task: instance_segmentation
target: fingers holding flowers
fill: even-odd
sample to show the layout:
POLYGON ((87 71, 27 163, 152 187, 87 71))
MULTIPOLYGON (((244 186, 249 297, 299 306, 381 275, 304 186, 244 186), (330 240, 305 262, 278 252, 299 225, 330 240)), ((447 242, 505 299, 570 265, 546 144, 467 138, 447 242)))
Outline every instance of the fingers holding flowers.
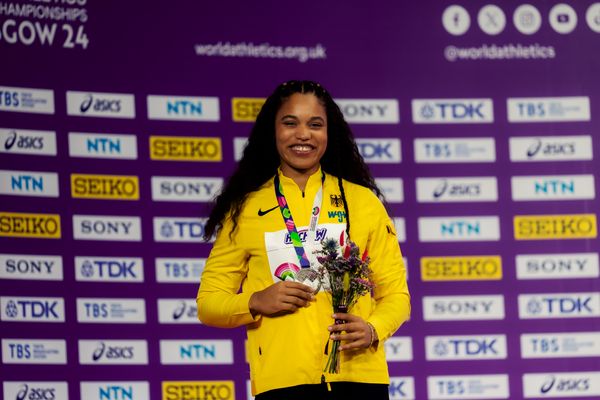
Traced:
POLYGON ((332 316, 336 320, 343 320, 343 323, 336 323, 328 327, 332 340, 340 340, 342 343, 338 349, 339 351, 355 349, 361 349, 370 347, 376 339, 376 333, 367 322, 360 317, 349 313, 337 313, 332 316))

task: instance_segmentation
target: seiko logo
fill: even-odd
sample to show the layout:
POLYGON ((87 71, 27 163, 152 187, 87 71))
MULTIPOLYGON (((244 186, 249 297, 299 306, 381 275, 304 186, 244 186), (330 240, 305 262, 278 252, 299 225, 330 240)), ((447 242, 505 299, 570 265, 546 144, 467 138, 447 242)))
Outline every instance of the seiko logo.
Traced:
POLYGON ((233 381, 219 380, 221 381, 162 381, 162 399, 167 400, 198 400, 202 399, 211 400, 235 400, 235 387, 233 381))
POLYGON ((6 213, 0 212, 0 236, 19 237, 33 237, 57 239, 61 237, 60 216, 57 214, 36 214, 14 213, 6 213))
POLYGON ((93 94, 88 94, 80 105, 80 112, 85 113, 91 109, 97 112, 110 112, 117 113, 121 111, 121 101, 114 99, 94 99, 93 94))
POLYGON ((121 200, 139 200, 139 181, 137 176, 103 175, 71 174, 71 197, 78 198, 114 199, 121 200))
POLYGON ((520 240, 547 239, 576 238, 595 238, 597 235, 596 214, 576 214, 574 215, 518 215, 513 217, 514 233, 515 239, 520 240))
POLYGON ((108 346, 103 342, 100 342, 97 348, 94 352, 92 356, 93 361, 97 361, 103 358, 110 359, 131 359, 134 355, 133 351, 133 347, 129 346, 128 347, 108 346))

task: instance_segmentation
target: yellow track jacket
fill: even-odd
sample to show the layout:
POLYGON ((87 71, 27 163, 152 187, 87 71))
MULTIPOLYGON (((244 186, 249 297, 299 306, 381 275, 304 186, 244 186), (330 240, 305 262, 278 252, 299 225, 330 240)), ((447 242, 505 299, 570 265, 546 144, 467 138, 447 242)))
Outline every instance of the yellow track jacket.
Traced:
MULTIPOLYGON (((366 294, 348 311, 371 323, 377 332, 381 344, 367 349, 343 351, 339 374, 323 373, 328 356, 324 351, 329 337, 327 327, 333 324, 331 294, 321 290, 310 305, 293 313, 275 317, 259 316, 252 318, 248 305, 251 295, 279 281, 275 273, 287 264, 281 261, 286 257, 290 263, 299 264, 276 200, 273 178, 248 196, 239 219, 237 228, 230 239, 232 222, 228 217, 219 232, 203 272, 197 298, 199 319, 206 325, 229 328, 246 325, 248 338, 246 353, 249 362, 253 396, 269 390, 304 384, 317 384, 326 381, 345 381, 387 384, 389 379, 383 341, 392 335, 410 315, 410 301, 405 270, 393 223, 378 198, 367 188, 345 181, 343 183, 350 214, 350 238, 359 246, 361 254, 366 248, 371 259, 372 279, 375 285, 373 296, 366 294)), ((319 242, 325 237, 339 238, 340 233, 345 229, 346 218, 336 177, 326 174, 323 186, 323 199, 315 242, 319 242)), ((309 224, 314 198, 321 184, 321 169, 309 178, 304 194, 290 178, 280 175, 284 193, 301 237, 309 224)), ((306 252, 312 257, 314 248, 305 243, 306 252)))

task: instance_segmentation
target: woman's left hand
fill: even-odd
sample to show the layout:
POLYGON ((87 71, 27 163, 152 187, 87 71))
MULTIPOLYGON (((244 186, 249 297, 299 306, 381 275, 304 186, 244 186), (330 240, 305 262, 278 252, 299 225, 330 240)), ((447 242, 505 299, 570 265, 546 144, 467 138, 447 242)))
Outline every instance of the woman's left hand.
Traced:
POLYGON ((331 339, 343 341, 339 349, 340 351, 354 349, 367 348, 378 339, 371 337, 373 331, 371 329, 367 323, 361 317, 347 313, 335 313, 333 316, 334 319, 344 320, 345 322, 341 324, 334 324, 328 327, 328 329, 331 333, 331 339))

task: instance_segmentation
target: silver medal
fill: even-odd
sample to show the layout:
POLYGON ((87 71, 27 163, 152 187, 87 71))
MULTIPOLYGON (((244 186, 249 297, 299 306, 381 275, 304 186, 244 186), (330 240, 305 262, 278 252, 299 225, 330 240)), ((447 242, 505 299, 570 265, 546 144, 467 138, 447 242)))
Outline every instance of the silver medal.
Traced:
POLYGON ((318 272, 311 268, 303 268, 296 272, 295 277, 296 281, 304 284, 313 288, 314 293, 318 292, 321 286, 321 282, 318 272))

